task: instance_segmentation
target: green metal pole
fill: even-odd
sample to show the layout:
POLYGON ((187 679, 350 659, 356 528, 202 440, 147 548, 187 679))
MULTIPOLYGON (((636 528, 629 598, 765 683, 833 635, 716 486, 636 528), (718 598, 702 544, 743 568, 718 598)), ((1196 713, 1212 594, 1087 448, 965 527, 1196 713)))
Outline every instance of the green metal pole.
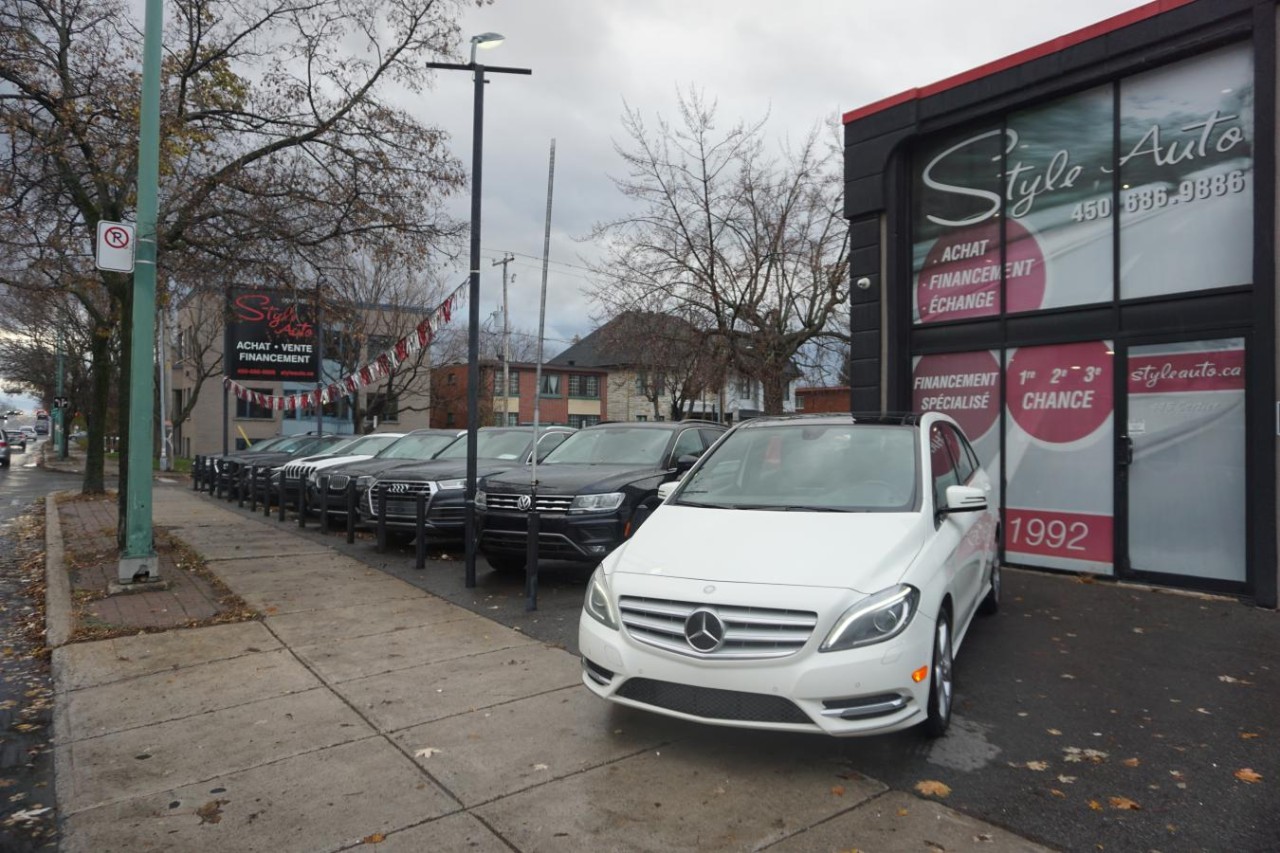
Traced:
POLYGON ((137 252, 135 257, 128 433, 127 493, 125 535, 125 548, 119 563, 118 580, 122 583, 159 580, 158 561, 154 550, 152 523, 153 378, 155 374, 154 353, 155 339, 154 324, 156 301, 156 229, 158 182, 160 77, 163 16, 163 0, 146 0, 137 190, 137 252))

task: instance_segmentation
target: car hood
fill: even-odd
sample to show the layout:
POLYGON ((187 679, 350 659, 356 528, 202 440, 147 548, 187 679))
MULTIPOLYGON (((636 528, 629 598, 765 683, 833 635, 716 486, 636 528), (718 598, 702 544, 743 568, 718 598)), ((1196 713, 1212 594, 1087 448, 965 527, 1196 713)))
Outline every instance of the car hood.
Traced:
POLYGON ((363 460, 335 465, 327 473, 348 475, 352 477, 369 476, 375 476, 385 471, 403 466, 416 464, 414 460, 401 458, 381 458, 374 456, 363 460))
MULTIPOLYGON (((661 477, 664 471, 651 465, 564 463, 539 465, 537 470, 538 488, 540 494, 571 495, 582 493, 605 493, 615 491, 644 477, 661 477)), ((527 472, 511 472, 504 476, 490 477, 486 482, 486 488, 491 491, 529 492, 529 477, 527 472)))
POLYGON ((299 464, 309 466, 316 470, 323 470, 337 466, 372 459, 372 455, 361 455, 325 457, 313 457, 300 460, 296 460, 299 464))
POLYGON ((920 513, 866 513, 734 510, 666 505, 656 510, 631 539, 605 559, 605 570, 625 590, 627 575, 661 576, 721 583, 767 584, 848 589, 867 595, 897 584, 925 542, 927 521, 920 513))
MULTIPOLYGON (((465 478, 467 474, 466 460, 449 459, 415 463, 397 469, 394 474, 396 479, 402 481, 432 481, 465 478)), ((513 468, 521 468, 527 472, 527 468, 516 460, 489 458, 478 458, 476 462, 477 468, 477 478, 503 473, 513 468)))

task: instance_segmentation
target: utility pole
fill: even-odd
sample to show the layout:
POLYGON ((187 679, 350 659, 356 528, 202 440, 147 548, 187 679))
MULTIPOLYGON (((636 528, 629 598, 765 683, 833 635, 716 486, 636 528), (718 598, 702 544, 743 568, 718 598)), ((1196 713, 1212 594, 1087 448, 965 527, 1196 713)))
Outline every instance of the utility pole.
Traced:
POLYGON ((493 262, 493 266, 501 265, 503 269, 502 303, 503 325, 503 360, 502 383, 502 412, 503 418, 501 426, 508 426, 509 364, 510 359, 509 340, 510 332, 508 300, 508 264, 515 260, 513 255, 506 253, 502 259, 493 262))

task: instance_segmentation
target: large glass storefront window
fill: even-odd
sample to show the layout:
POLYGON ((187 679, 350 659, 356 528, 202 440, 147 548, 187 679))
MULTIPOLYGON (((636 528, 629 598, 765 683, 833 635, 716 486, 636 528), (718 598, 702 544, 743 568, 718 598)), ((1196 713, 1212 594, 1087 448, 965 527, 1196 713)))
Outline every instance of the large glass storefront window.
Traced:
POLYGON ((1113 505, 1114 421, 1113 388, 1114 350, 1109 341, 1013 348, 1006 353, 1005 471, 1007 482, 1004 540, 1009 562, 1107 574, 1113 573, 1113 505))
POLYGON ((1247 44, 1228 47, 1120 82, 1121 267, 1121 299, 1131 299, 1252 283, 1253 77, 1252 56, 1247 44))

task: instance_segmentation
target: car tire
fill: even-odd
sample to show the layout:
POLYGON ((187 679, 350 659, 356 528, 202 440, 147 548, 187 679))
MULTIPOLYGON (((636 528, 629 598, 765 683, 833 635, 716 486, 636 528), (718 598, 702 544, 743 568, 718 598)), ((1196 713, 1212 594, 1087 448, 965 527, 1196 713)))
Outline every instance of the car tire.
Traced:
POLYGON ((524 572, 526 561, 524 556, 500 555, 485 555, 485 559, 496 573, 503 574, 515 574, 524 572))
POLYGON ((936 738, 945 734, 951 722, 953 699, 953 651, 950 616, 945 609, 939 612, 935 625, 934 642, 926 719, 920 728, 927 737, 936 738))
POLYGON ((1000 606, 1002 584, 1001 577, 1001 567, 998 557, 992 561, 990 585, 987 593, 979 605, 978 612, 982 615, 987 616, 996 614, 999 610, 1000 606))

